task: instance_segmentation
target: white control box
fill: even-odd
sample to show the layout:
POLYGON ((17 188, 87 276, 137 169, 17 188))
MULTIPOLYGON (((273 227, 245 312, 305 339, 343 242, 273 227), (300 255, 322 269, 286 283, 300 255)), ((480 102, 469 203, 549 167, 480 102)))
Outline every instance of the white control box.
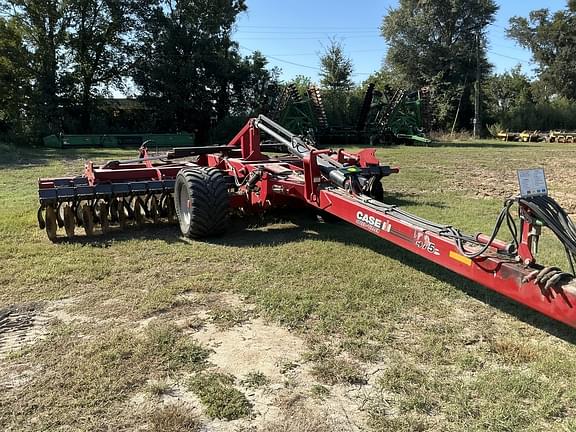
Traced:
POLYGON ((520 189, 520 193, 522 197, 544 196, 548 194, 544 168, 538 168, 536 169, 522 169, 517 171, 520 189))

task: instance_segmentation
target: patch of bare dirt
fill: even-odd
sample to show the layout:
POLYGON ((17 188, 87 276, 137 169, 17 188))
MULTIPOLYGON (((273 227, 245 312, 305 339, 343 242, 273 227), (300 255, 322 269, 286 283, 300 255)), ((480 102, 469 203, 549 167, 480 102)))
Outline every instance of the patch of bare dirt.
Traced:
MULTIPOLYGON (((237 389, 245 395, 252 405, 252 415, 248 418, 231 421, 209 419, 202 414, 204 408, 195 394, 188 389, 186 384, 192 375, 166 377, 162 379, 165 391, 155 396, 150 390, 144 389, 131 397, 129 405, 144 413, 165 405, 185 405, 190 412, 202 419, 206 431, 223 432, 252 431, 256 432, 297 431, 339 431, 353 432, 366 430, 364 405, 372 390, 380 370, 377 365, 365 366, 367 384, 348 384, 322 385, 313 374, 314 362, 305 360, 305 354, 311 347, 297 334, 256 316, 254 306, 246 303, 240 296, 224 293, 188 294, 184 295, 194 303, 187 316, 162 314, 138 322, 137 327, 143 330, 157 319, 170 319, 190 337, 213 351, 208 359, 212 371, 234 375, 237 389), (245 311, 247 318, 223 327, 213 316, 221 310, 245 311), (258 385, 251 384, 248 377, 256 375, 265 376, 265 382, 258 385)), ((2 310, 0 317, 0 358, 12 356, 9 362, 0 363, 0 389, 6 391, 25 385, 38 373, 32 366, 18 361, 18 351, 48 336, 50 322, 78 323, 95 322, 94 318, 74 313, 78 300, 66 299, 42 304, 15 306, 2 310)), ((154 377, 150 377, 150 386, 154 385, 154 377)), ((135 324, 119 322, 119 325, 135 324)))
MULTIPOLYGON (((306 347, 303 340, 286 329, 266 322, 260 318, 256 318, 243 325, 223 331, 219 330, 215 325, 209 324, 194 335, 195 339, 203 343, 214 351, 209 360, 221 371, 232 374, 240 381, 251 373, 258 372, 263 373, 270 381, 265 387, 254 389, 243 389, 246 395, 253 405, 256 417, 248 421, 241 420, 236 423, 252 426, 259 430, 264 430, 271 425, 281 424, 284 418, 298 406, 298 411, 306 410, 325 414, 320 418, 331 419, 329 430, 364 431, 365 419, 361 410, 363 386, 351 385, 329 385, 327 394, 320 397, 314 395, 313 388, 320 385, 311 374, 312 365, 302 360, 306 347)), ((232 430, 221 424, 215 430, 232 430)), ((294 420, 292 428, 299 423, 294 420)))
MULTIPOLYGON (((353 432, 366 430, 366 420, 364 406, 381 370, 378 365, 366 366, 367 385, 342 384, 330 385, 321 385, 312 373, 314 363, 304 360, 306 351, 310 348, 302 338, 287 329, 253 316, 240 324, 224 328, 211 320, 212 312, 219 307, 239 308, 252 313, 255 307, 246 303, 238 296, 226 293, 208 294, 189 293, 185 296, 196 304, 204 304, 207 309, 197 308, 192 315, 178 320, 174 323, 184 330, 189 337, 201 343, 212 351, 208 361, 213 371, 233 375, 238 388, 252 404, 252 417, 230 421, 210 419, 200 415, 206 431, 223 432, 252 431, 256 432, 295 431, 332 431, 353 432), (249 385, 247 378, 256 373, 266 376, 266 383, 258 386, 249 385), (190 327, 189 322, 202 322, 202 325, 190 327), (320 387, 327 389, 321 395, 316 390, 320 387)), ((131 405, 142 411, 150 410, 155 404, 185 404, 193 413, 202 413, 203 407, 199 400, 184 384, 190 376, 176 378, 167 382, 168 390, 159 397, 155 397, 146 392, 136 394, 131 401, 131 405)), ((142 328, 159 317, 155 317, 139 323, 142 328)))
POLYGON ((569 213, 576 213, 576 178, 573 174, 571 168, 574 164, 568 161, 557 158, 549 158, 536 161, 529 166, 523 161, 499 161, 493 166, 466 166, 465 170, 457 172, 444 166, 433 167, 445 177, 441 190, 448 191, 463 192, 468 196, 479 198, 494 198, 503 199, 518 193, 518 182, 516 172, 517 168, 543 167, 546 171, 548 185, 551 195, 555 197, 569 213))
POLYGON ((210 361, 226 372, 238 376, 244 376, 253 371, 260 371, 271 379, 278 381, 283 378, 281 368, 283 364, 298 361, 304 349, 304 342, 284 328, 274 326, 266 323, 262 319, 257 318, 242 326, 232 328, 227 331, 220 331, 214 324, 208 324, 196 334, 194 338, 214 350, 214 354, 210 357, 210 361))
POLYGON ((10 389, 19 387, 30 381, 36 372, 29 364, 17 361, 23 349, 30 347, 48 336, 50 323, 57 321, 68 323, 90 321, 88 317, 71 313, 67 309, 76 303, 72 298, 50 302, 13 305, 0 310, 0 389, 10 389), (9 358, 13 361, 1 361, 9 358))
POLYGON ((74 302, 70 300, 60 300, 51 302, 13 305, 0 310, 0 391, 9 391, 21 387, 31 381, 39 371, 28 363, 20 361, 19 356, 23 349, 27 348, 47 337, 49 333, 48 325, 56 319, 68 323, 76 321, 84 322, 87 318, 80 316, 76 316, 67 312, 66 308, 74 302))

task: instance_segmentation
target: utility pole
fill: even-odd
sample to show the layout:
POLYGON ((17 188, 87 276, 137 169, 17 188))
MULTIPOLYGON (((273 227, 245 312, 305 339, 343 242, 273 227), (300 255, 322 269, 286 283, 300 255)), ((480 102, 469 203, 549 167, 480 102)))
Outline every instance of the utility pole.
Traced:
POLYGON ((480 91, 481 93, 480 84, 481 77, 480 60, 480 45, 481 39, 480 34, 480 29, 477 29, 476 36, 476 76, 475 89, 474 110, 473 131, 473 135, 474 139, 481 138, 481 126, 480 103, 480 91))

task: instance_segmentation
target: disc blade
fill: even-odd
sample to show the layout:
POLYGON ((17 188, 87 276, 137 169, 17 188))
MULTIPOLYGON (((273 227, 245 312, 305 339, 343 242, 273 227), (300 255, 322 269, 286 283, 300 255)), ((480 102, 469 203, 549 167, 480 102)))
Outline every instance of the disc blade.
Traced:
POLYGON ((94 221, 92 208, 88 205, 84 204, 82 208, 81 215, 82 213, 82 222, 85 232, 87 236, 92 236, 94 232, 94 221))
POLYGON ((156 196, 152 196, 148 202, 148 206, 149 214, 150 218, 154 224, 158 224, 160 221, 160 212, 158 202, 156 196))
POLYGON ((48 238, 53 242, 55 242, 57 237, 57 217, 55 209, 51 206, 47 206, 45 213, 45 227, 48 238))
POLYGON ((98 204, 98 216, 102 233, 104 234, 108 232, 109 232, 109 222, 110 224, 109 215, 109 209, 108 205, 104 202, 103 201, 98 204))
POLYGON ((73 238, 75 234, 75 227, 76 223, 74 213, 72 209, 69 204, 64 204, 63 209, 63 214, 64 226, 66 234, 68 238, 73 238))
POLYGON ((118 221, 121 229, 125 229, 128 225, 129 224, 127 215, 126 208, 128 204, 122 199, 118 199, 118 221))
POLYGON ((143 226, 145 223, 145 216, 144 211, 141 200, 137 198, 134 202, 134 207, 133 207, 135 223, 139 226, 143 226))

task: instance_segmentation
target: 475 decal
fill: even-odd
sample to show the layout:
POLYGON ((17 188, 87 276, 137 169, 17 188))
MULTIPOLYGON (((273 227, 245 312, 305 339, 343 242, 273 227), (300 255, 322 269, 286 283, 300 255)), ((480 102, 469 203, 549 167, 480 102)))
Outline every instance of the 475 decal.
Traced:
POLYGON ((430 253, 434 255, 439 256, 441 252, 437 249, 435 244, 430 242, 422 241, 416 241, 416 246, 421 249, 425 250, 430 253))
POLYGON ((436 246, 434 242, 431 242, 429 236, 421 231, 415 231, 415 244, 418 248, 426 251, 431 254, 438 256, 440 255, 440 252, 436 246))

